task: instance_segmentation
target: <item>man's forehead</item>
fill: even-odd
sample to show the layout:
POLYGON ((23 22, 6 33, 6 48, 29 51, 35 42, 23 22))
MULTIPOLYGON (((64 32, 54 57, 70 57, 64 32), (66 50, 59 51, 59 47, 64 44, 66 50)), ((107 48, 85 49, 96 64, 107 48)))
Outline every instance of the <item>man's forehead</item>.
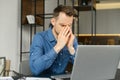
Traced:
POLYGON ((61 23, 63 22, 59 23, 61 25, 72 25, 72 23, 61 23))

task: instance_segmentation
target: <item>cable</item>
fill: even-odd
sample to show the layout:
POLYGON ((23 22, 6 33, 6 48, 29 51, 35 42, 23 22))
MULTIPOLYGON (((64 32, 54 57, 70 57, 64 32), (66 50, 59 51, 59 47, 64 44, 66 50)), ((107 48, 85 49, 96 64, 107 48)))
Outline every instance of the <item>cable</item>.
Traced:
POLYGON ((0 76, 2 76, 2 72, 3 74, 5 70, 4 69, 4 68, 3 68, 0 74, 0 76))
POLYGON ((4 60, 3 64, 4 62, 4 66, 0 74, 1 77, 2 74, 2 72, 4 76, 5 75, 4 71, 5 73, 6 63, 6 58, 4 57, 0 57, 0 59, 3 59, 4 60))
POLYGON ((11 77, 15 80, 21 79, 19 80, 25 80, 26 77, 28 77, 28 75, 25 75, 17 72, 13 70, 6 70, 6 72, 12 72, 16 75, 11 77))

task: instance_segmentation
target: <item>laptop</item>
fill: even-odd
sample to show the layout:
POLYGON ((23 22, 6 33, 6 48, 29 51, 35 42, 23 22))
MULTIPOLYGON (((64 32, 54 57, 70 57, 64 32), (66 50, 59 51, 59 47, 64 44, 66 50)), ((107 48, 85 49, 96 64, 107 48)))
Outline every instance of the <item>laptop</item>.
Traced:
MULTIPOLYGON (((70 76, 69 75, 70 79, 71 80, 110 80, 115 78, 116 70, 117 70, 120 58, 120 46, 114 45, 79 45, 77 50, 75 59, 72 72, 70 76)), ((59 74, 58 78, 63 78, 63 76, 60 76, 59 74)), ((54 77, 57 78, 57 76, 54 77)), ((65 74, 64 76, 65 79, 65 74)), ((68 74, 67 77, 68 79, 68 74)))

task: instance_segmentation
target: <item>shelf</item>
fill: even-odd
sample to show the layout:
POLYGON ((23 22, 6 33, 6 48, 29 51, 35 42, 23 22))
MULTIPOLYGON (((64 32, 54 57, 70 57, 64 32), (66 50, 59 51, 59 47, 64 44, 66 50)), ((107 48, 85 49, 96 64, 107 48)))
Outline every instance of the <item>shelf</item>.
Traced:
POLYGON ((22 45, 24 44, 24 36, 23 38, 24 33, 23 35, 24 31, 23 33, 24 29, 23 27, 28 26, 31 28, 29 29, 28 29, 30 33, 29 34, 30 37, 29 38, 30 42, 28 43, 31 44, 33 36, 33 33, 34 35, 37 31, 37 27, 42 27, 44 31, 45 26, 44 28, 44 19, 39 17, 40 16, 36 16, 36 14, 44 14, 44 0, 21 0, 21 24, 20 39, 20 61, 22 61, 22 56, 23 54, 27 54, 31 52, 27 51, 23 51, 22 45), (27 19, 26 16, 28 15, 33 15, 35 18, 35 23, 33 24, 29 24, 27 19))
MULTIPOLYGON (((98 10, 111 9, 120 9, 120 1, 118 2, 104 2, 96 3, 96 5, 97 6, 93 7, 94 10, 98 10)), ((83 6, 74 6, 75 9, 79 11, 88 11, 92 9, 92 7, 90 5, 87 5, 83 6)))
POLYGON ((106 3, 108 2, 104 3, 97 3, 96 6, 96 10, 100 10, 111 9, 120 9, 120 2, 116 2, 110 3, 112 2, 108 3, 110 2, 106 3))
MULTIPOLYGON (((44 0, 22 0, 21 3, 21 8, 22 12, 21 10, 22 19, 21 17, 22 21, 21 19, 21 24, 26 25, 24 24, 28 24, 28 22, 26 16, 29 15, 39 14, 43 14, 44 12, 44 6, 43 8, 44 4, 44 0), (35 2, 35 1, 37 1, 36 5, 35 2), (34 6, 35 4, 36 6, 37 7, 34 6), (35 10, 36 8, 36 12, 35 10)), ((43 19, 40 19, 36 17, 36 24, 44 25, 43 24, 43 19)))
POLYGON ((120 43, 120 34, 95 34, 97 35, 93 34, 91 37, 91 34, 79 34, 78 38, 78 42, 79 44, 88 45, 119 45, 120 43))
POLYGON ((43 24, 39 24, 33 23, 35 24, 31 24, 27 23, 29 24, 22 24, 22 26, 27 27, 25 26, 34 27, 43 27, 43 24))
POLYGON ((120 38, 120 34, 74 34, 77 36, 119 36, 120 38))
POLYGON ((23 54, 30 53, 29 51, 25 51, 27 52, 22 52, 23 54))
POLYGON ((49 19, 53 17, 53 13, 48 13, 46 14, 36 14, 37 17, 48 19, 47 18, 49 19))
POLYGON ((78 11, 89 11, 93 9, 95 10, 95 8, 91 6, 87 5, 83 6, 74 6, 74 8, 78 11))

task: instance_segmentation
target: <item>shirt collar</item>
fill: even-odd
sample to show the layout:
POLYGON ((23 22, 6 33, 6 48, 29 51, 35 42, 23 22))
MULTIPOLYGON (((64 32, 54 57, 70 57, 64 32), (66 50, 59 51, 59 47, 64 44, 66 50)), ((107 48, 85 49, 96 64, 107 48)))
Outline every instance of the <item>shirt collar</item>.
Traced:
POLYGON ((47 39, 51 41, 56 41, 55 37, 54 36, 52 31, 52 27, 50 25, 50 28, 48 30, 47 36, 48 35, 47 39))

